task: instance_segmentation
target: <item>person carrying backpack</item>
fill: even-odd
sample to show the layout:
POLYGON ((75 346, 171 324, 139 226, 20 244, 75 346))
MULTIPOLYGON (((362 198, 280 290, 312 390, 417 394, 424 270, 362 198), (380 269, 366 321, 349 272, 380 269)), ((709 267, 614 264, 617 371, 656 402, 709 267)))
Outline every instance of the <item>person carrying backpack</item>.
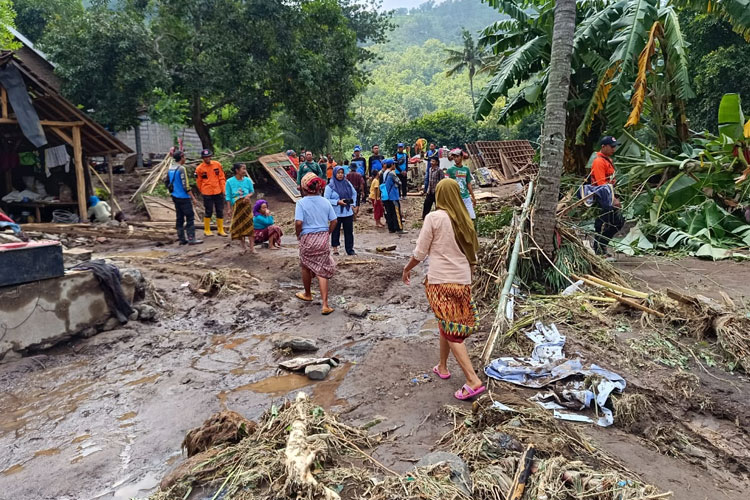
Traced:
POLYGON ((405 233, 402 223, 400 199, 400 179, 396 172, 396 162, 392 159, 386 159, 383 163, 384 167, 383 180, 380 186, 381 194, 386 214, 386 221, 390 233, 397 233, 401 234, 405 233))
POLYGON ((176 229, 180 245, 196 245, 204 242, 195 238, 194 211, 193 206, 194 200, 190 191, 189 181, 186 170, 184 166, 185 160, 185 154, 181 151, 176 151, 173 155, 174 161, 170 167, 165 183, 174 203, 176 214, 176 229))

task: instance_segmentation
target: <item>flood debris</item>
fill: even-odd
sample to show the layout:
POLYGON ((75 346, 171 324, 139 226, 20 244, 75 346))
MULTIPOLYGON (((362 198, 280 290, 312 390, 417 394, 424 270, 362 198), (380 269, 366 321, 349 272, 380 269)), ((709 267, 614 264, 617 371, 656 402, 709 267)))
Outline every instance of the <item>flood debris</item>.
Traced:
POLYGON ((189 458, 213 447, 227 443, 233 444, 253 433, 257 427, 256 423, 246 419, 235 411, 226 410, 213 415, 199 427, 188 431, 182 444, 182 447, 189 458))
POLYGON ((501 498, 529 498, 553 500, 630 500, 652 498, 671 498, 671 492, 661 493, 591 444, 578 430, 556 420, 541 409, 528 407, 511 412, 497 409, 491 396, 484 395, 470 407, 447 407, 446 411, 454 418, 454 428, 437 443, 443 450, 422 457, 411 471, 399 475, 373 457, 373 451, 382 441, 384 434, 370 435, 363 429, 342 424, 337 417, 312 403, 303 392, 293 400, 267 410, 254 428, 238 442, 205 449, 169 473, 150 500, 169 500, 187 497, 195 488, 202 487, 215 498, 249 498, 261 500, 277 499, 282 491, 285 498, 358 498, 370 500, 419 499, 487 500, 501 498), (355 457, 361 465, 352 465, 355 457))
POLYGON ((493 360, 485 369, 485 374, 494 379, 525 387, 536 388, 552 387, 548 391, 539 393, 532 399, 545 409, 554 410, 554 416, 559 419, 582 422, 595 422, 599 425, 605 427, 612 425, 614 421, 612 410, 607 406, 612 392, 623 393, 627 384, 621 376, 594 364, 587 366, 579 359, 566 359, 563 350, 566 339, 553 324, 548 327, 538 321, 534 328, 525 335, 534 342, 534 348, 529 358, 503 357, 493 360), (586 416, 560 411, 565 409, 577 411, 590 408, 596 411, 598 418, 592 419, 586 416))

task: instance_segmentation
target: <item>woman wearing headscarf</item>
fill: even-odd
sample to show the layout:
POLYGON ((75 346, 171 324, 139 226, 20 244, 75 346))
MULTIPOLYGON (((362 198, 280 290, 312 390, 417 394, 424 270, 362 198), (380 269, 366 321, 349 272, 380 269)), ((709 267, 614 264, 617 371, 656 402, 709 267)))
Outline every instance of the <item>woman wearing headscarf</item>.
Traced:
POLYGON ((478 247, 477 236, 465 205, 462 200, 458 183, 451 179, 443 179, 437 185, 435 195, 437 209, 426 216, 413 255, 403 271, 402 278, 405 284, 410 284, 410 271, 428 256, 430 257, 427 277, 424 283, 429 304, 438 320, 440 335, 440 355, 438 363, 432 371, 442 379, 448 379, 451 375, 447 367, 448 356, 451 351, 466 377, 466 384, 453 394, 460 400, 470 399, 484 392, 485 388, 474 370, 464 342, 475 331, 478 321, 477 308, 471 297, 472 268, 476 264, 478 247))
POLYGON ((266 200, 261 199, 256 202, 253 208, 253 224, 255 232, 254 238, 256 244, 262 243, 267 241, 269 249, 276 249, 281 248, 281 237, 283 233, 280 227, 274 224, 274 218, 269 209, 266 200))
POLYGON ((304 197, 296 202, 295 215, 295 232, 299 242, 299 252, 304 291, 296 294, 299 299, 308 302, 312 301, 311 283, 314 276, 318 277, 322 303, 322 315, 332 314, 333 310, 328 304, 328 281, 334 274, 336 265, 331 255, 329 243, 329 236, 337 222, 336 215, 330 202, 319 195, 325 185, 325 180, 312 173, 308 173, 301 180, 300 189, 304 197))
POLYGON ((253 217, 251 199, 254 189, 253 183, 247 173, 246 165, 243 163, 234 163, 233 170, 235 175, 227 179, 225 187, 226 199, 233 207, 230 232, 232 240, 240 239, 243 254, 247 252, 248 246, 245 239, 249 238, 249 248, 251 253, 255 253, 253 217))
POLYGON ((334 170, 333 177, 330 183, 326 186, 324 196, 331 204, 337 217, 338 221, 331 235, 331 243, 334 255, 339 255, 340 237, 340 232, 343 225, 344 232, 345 248, 347 255, 356 255, 354 248, 354 236, 353 231, 354 211, 357 204, 357 193, 354 187, 345 177, 344 167, 338 166, 334 170))

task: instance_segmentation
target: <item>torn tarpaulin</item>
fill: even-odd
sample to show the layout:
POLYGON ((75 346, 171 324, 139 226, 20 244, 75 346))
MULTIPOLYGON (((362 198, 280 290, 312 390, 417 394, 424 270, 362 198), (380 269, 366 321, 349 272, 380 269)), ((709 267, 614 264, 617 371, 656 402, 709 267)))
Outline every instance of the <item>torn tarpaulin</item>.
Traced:
MULTIPOLYGON (((544 407, 550 409, 565 409, 580 410, 584 408, 591 408, 594 401, 601 414, 597 422, 600 426, 610 426, 613 422, 612 412, 605 405, 612 391, 623 392, 627 383, 622 377, 594 364, 584 367, 580 359, 566 360, 562 351, 566 338, 559 333, 554 325, 547 327, 538 322, 535 329, 526 335, 536 344, 530 358, 519 358, 507 357, 495 359, 484 369, 487 375, 495 379, 526 387, 541 388, 562 380, 566 381, 562 389, 539 394, 533 398, 544 407)), ((556 412, 564 419, 566 414, 562 412, 556 412)))

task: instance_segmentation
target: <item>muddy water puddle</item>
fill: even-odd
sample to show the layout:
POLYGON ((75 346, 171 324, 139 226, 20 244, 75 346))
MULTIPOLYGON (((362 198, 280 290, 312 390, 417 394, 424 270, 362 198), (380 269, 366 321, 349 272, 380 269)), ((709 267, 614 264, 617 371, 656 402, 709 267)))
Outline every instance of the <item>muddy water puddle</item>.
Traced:
POLYGON ((31 393, 10 394, 5 397, 0 398, 0 408, 15 408, 11 410, 6 410, 0 413, 0 435, 10 432, 20 433, 33 420, 39 419, 44 422, 56 421, 76 411, 81 403, 90 397, 91 392, 86 390, 95 383, 82 379, 75 379, 60 384, 57 388, 50 390, 38 390, 31 393))
POLYGON ((124 414, 117 418, 118 421, 124 421, 129 420, 137 416, 137 412, 131 411, 124 414))
POLYGON ((312 400, 326 408, 333 406, 346 404, 347 400, 336 398, 336 392, 355 363, 345 363, 332 369, 327 379, 322 381, 315 381, 302 374, 290 373, 268 377, 259 381, 247 384, 222 392, 217 395, 222 407, 226 407, 226 402, 229 395, 241 392, 249 391, 260 394, 264 394, 274 397, 278 397, 286 395, 293 391, 312 386, 312 400))
POLYGON ((5 476, 9 476, 20 472, 24 470, 24 466, 20 464, 16 464, 4 470, 5 471, 0 472, 0 475, 5 476))
POLYGON ((52 448, 44 450, 40 450, 34 453, 34 457, 53 456, 61 453, 61 452, 60 448, 52 448))

